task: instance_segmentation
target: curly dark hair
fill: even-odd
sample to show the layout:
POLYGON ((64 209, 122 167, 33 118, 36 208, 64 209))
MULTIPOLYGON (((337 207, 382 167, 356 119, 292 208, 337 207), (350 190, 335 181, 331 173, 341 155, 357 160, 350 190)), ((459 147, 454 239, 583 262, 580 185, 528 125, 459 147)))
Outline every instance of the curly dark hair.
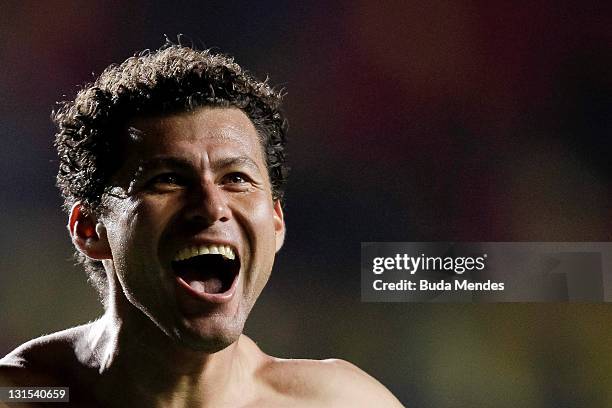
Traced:
MULTIPOLYGON (((116 159, 121 139, 125 134, 128 122, 138 116, 161 115, 193 110, 205 106, 237 107, 247 114, 257 130, 266 159, 274 200, 282 200, 288 172, 285 157, 287 123, 280 109, 283 92, 274 90, 266 81, 258 81, 227 56, 207 50, 200 51, 189 47, 169 43, 155 52, 144 51, 118 65, 112 64, 91 84, 84 85, 73 101, 61 102, 59 108, 51 116, 58 128, 55 143, 59 157, 57 184, 64 199, 64 207, 67 212, 79 200, 88 211, 100 216, 104 211, 104 196, 110 191, 109 180, 121 164, 116 159)), ((90 280, 98 290, 104 301, 106 293, 106 276, 101 262, 89 259, 77 252, 77 260, 84 264, 90 280)))

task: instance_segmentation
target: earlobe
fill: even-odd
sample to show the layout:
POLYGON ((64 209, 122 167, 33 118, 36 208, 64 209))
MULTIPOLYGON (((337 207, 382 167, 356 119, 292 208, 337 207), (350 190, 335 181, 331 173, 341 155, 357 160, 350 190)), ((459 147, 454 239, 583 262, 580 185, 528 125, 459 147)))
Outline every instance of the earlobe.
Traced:
POLYGON ((275 228, 276 248, 277 253, 281 248, 284 242, 285 237, 286 229, 282 207, 280 200, 276 200, 274 203, 274 224, 275 228))
POLYGON ((73 243, 78 251, 82 253, 89 258, 97 260, 108 259, 112 258, 104 224, 98 221, 95 216, 91 215, 79 201, 71 208, 68 225, 69 232, 73 243))

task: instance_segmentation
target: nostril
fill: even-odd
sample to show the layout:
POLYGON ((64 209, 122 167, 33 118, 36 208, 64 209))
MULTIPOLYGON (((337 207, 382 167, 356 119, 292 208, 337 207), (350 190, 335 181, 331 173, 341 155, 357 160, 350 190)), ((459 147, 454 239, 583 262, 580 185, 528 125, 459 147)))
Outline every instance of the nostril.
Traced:
POLYGON ((231 217, 228 208, 224 206, 216 206, 209 202, 206 202, 198 206, 190 208, 185 214, 188 221, 195 224, 207 227, 210 226, 219 221, 224 222, 229 221, 231 217))

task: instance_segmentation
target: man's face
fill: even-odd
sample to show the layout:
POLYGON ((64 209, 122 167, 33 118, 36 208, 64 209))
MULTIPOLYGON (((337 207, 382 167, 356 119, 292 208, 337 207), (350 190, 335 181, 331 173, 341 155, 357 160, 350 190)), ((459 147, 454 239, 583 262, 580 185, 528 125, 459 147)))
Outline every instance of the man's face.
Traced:
POLYGON ((180 343, 196 349, 216 351, 232 343, 241 333, 248 314, 269 278, 275 255, 284 237, 284 223, 280 203, 273 201, 270 182, 259 138, 253 124, 242 111, 232 108, 202 108, 193 112, 133 120, 124 149, 123 165, 114 178, 114 184, 127 191, 127 198, 111 198, 110 212, 103 218, 113 259, 104 261, 105 267, 115 274, 119 287, 111 296, 125 298, 167 334, 180 343))

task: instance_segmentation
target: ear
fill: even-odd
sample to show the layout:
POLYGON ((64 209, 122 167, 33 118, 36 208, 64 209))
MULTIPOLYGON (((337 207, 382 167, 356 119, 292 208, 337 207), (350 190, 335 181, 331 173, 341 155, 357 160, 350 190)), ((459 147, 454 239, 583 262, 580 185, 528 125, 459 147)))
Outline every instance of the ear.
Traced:
POLYGON ((274 203, 274 221, 276 244, 276 251, 278 252, 281 248, 284 242, 286 230, 284 219, 284 216, 280 200, 276 200, 274 203))
POLYGON ((68 227, 73 244, 77 250, 89 258, 96 260, 111 259, 112 255, 105 228, 103 223, 97 221, 96 217, 90 214, 80 202, 76 202, 71 209, 69 217, 68 227))

